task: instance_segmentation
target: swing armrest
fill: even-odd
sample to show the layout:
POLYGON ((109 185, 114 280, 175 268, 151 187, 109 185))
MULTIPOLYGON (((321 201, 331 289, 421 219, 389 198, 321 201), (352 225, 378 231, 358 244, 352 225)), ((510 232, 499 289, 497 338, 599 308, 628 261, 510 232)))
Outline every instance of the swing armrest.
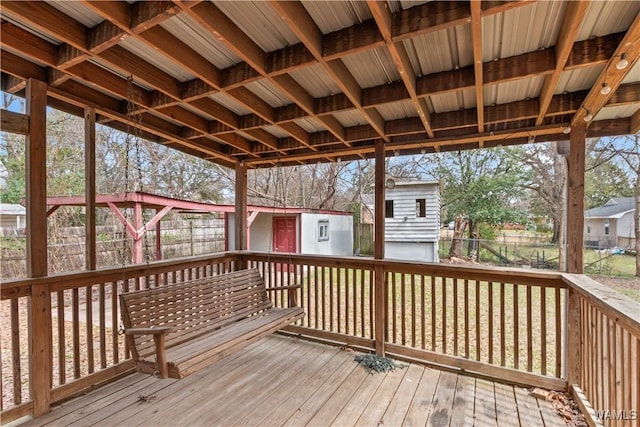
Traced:
POLYGON ((156 360, 160 378, 163 379, 168 378, 168 367, 165 348, 165 335, 170 332, 172 328, 167 326, 158 326, 160 327, 136 328, 129 328, 124 331, 125 335, 153 335, 156 356, 156 360))

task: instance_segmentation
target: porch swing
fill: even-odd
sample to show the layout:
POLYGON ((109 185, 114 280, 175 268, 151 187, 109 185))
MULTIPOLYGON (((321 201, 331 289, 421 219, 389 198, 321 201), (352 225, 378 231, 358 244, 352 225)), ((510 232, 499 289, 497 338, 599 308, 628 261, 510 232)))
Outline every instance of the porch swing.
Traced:
MULTIPOLYGON (((283 308, 274 307, 269 299, 263 278, 257 268, 250 268, 198 279, 181 283, 161 286, 128 292, 122 292, 119 297, 124 334, 139 372, 157 375, 161 378, 182 378, 198 371, 280 329, 301 319, 304 315, 302 308, 295 306, 283 308)), ((129 120, 134 126, 134 138, 140 125, 130 114, 129 120)), ((291 290, 292 286, 269 288, 270 293, 276 290, 291 290)))

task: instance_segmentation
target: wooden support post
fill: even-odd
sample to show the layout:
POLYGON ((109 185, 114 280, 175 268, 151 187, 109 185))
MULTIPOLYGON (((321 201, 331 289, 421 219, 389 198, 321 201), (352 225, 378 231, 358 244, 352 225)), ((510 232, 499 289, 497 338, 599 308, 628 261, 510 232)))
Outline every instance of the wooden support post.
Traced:
MULTIPOLYGON (((235 250, 247 250, 247 170, 246 165, 242 162, 237 162, 235 170, 235 213, 234 217, 235 221, 235 250)), ((239 262, 238 269, 246 268, 245 262, 239 262)))
MULTIPOLYGON (((386 175, 384 145, 384 141, 378 140, 375 146, 375 227, 375 236, 374 259, 384 259, 385 255, 385 181, 386 175)), ((375 315, 375 341, 376 355, 385 356, 385 340, 387 324, 386 318, 387 310, 387 293, 384 267, 381 265, 376 265, 375 270, 375 305, 374 309, 375 315)))
POLYGON ((569 387, 575 384, 581 387, 584 385, 580 383, 581 376, 582 364, 581 319, 580 312, 580 297, 578 293, 571 288, 568 288, 567 311, 565 318, 567 319, 567 331, 565 355, 566 357, 566 377, 569 387))
MULTIPOLYGON (((27 255, 27 276, 31 278, 48 276, 47 255, 47 217, 46 194, 46 116, 47 84, 30 78, 27 82, 26 96, 27 114, 29 118, 29 133, 26 138, 26 199, 27 221, 26 227, 27 239, 26 249, 27 255)), ((50 411, 50 396, 52 384, 52 335, 50 290, 47 284, 32 285, 29 301, 29 349, 30 377, 29 382, 33 407, 33 416, 38 417, 50 411)))
POLYGON ((585 166, 585 148, 586 126, 585 124, 577 126, 573 126, 570 136, 570 150, 568 162, 568 180, 567 203, 567 245, 566 272, 573 273, 583 274, 584 228, 584 188, 585 166))
MULTIPOLYGON (((133 262, 135 264, 143 262, 142 237, 145 234, 141 233, 135 232, 133 236, 133 246, 132 250, 133 262)), ((143 208, 141 202, 135 202, 133 212, 133 229, 137 231, 143 227, 143 208)))
POLYGON ((96 112, 94 108, 87 107, 84 111, 85 129, 85 243, 86 247, 85 252, 85 268, 88 270, 96 270, 96 264, 96 193, 95 138, 96 112))

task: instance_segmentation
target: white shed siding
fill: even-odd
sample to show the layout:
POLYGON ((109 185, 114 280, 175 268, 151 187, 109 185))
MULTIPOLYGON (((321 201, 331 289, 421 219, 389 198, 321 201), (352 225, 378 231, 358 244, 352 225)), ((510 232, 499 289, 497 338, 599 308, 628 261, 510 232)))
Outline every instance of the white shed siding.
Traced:
POLYGON ((4 214, 0 214, 0 227, 3 228, 18 228, 18 229, 26 227, 26 216, 22 215, 4 214))
POLYGON ((393 200, 393 218, 385 218, 385 258, 434 262, 438 262, 438 247, 440 216, 440 208, 439 187, 438 183, 399 183, 393 188, 386 190, 386 200, 393 200), (416 201, 420 199, 425 199, 425 217, 417 217, 416 201))
POLYGON ((305 213, 301 213, 301 253, 306 254, 311 254, 341 256, 351 256, 353 253, 353 220, 351 215, 338 215, 305 213), (329 236, 328 240, 319 240, 319 221, 328 221, 328 229, 329 236))
POLYGON ((390 242, 431 242, 438 241, 439 236, 440 212, 440 204, 438 184, 397 185, 394 189, 388 189, 386 193, 386 200, 393 200, 394 217, 385 219, 385 241, 390 242), (426 199, 426 218, 416 218, 416 203, 417 199, 426 199))

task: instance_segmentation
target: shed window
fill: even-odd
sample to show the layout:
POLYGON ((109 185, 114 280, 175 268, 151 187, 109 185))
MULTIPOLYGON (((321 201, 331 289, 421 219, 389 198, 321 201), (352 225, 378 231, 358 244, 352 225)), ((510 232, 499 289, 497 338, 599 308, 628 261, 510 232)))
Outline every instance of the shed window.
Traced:
POLYGON ((328 241, 329 239, 329 221, 327 220, 321 220, 319 221, 318 222, 318 241, 328 241))
POLYGON ((418 218, 422 218, 426 217, 426 200, 424 199, 416 199, 416 217, 418 218))
POLYGON ((604 220, 604 234, 605 236, 609 236, 610 234, 610 223, 608 219, 606 220, 604 220))
POLYGON ((394 207, 393 200, 386 200, 385 203, 385 218, 392 218, 394 217, 394 213, 393 211, 394 207))

